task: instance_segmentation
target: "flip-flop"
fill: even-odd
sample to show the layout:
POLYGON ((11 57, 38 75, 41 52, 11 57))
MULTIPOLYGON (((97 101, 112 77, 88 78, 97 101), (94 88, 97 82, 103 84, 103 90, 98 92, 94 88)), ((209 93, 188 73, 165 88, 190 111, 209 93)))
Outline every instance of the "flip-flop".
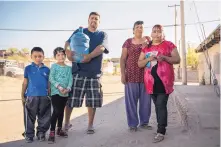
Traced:
POLYGON ((72 127, 72 124, 65 124, 64 126, 64 130, 67 131, 72 127))

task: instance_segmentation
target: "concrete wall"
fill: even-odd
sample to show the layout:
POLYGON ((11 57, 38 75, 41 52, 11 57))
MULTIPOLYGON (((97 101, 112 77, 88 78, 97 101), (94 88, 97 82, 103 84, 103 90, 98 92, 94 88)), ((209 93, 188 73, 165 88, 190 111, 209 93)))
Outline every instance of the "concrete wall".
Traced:
MULTIPOLYGON (((214 71, 216 75, 218 80, 220 79, 220 54, 221 56, 220 51, 220 44, 221 43, 217 44, 208 49, 208 52, 211 63, 212 68, 214 71)), ((201 82, 203 77, 203 74, 205 79, 205 84, 210 84, 210 71, 208 66, 206 60, 204 53, 202 52, 203 53, 199 53, 199 59, 198 72, 199 82, 201 82)))

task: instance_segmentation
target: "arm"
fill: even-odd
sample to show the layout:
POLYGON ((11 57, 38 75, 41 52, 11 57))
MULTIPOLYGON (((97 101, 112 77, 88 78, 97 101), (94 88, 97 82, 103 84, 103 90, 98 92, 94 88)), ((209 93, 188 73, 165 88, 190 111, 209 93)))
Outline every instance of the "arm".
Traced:
POLYGON ((100 45, 98 46, 89 54, 88 55, 84 55, 84 58, 82 62, 85 63, 90 62, 90 60, 102 54, 105 50, 104 46, 100 45))
POLYGON ((126 65, 125 67, 127 58, 128 54, 127 56, 128 52, 127 54, 127 48, 123 48, 122 51, 120 61, 121 75, 123 75, 124 77, 125 73, 125 69, 126 65))
POLYGON ((147 36, 142 37, 148 41, 146 42, 150 42, 151 40, 152 39, 148 36, 147 36))
POLYGON ((174 48, 171 53, 171 57, 167 56, 165 56, 164 55, 163 60, 171 64, 179 64, 180 62, 180 58, 179 54, 177 50, 177 48, 174 48))
POLYGON ((73 62, 74 61, 73 57, 74 53, 70 50, 70 46, 71 38, 78 30, 75 30, 69 38, 65 43, 64 50, 65 48, 65 52, 67 56, 68 60, 73 62))
POLYGON ((53 64, 50 71, 49 79, 50 83, 51 84, 57 88, 59 85, 59 84, 55 79, 55 68, 53 64))
POLYGON ((154 58, 155 57, 151 56, 148 58, 146 58, 145 53, 141 52, 138 62, 138 67, 143 68, 145 67, 148 62, 153 60, 154 58))
POLYGON ((104 32, 103 40, 102 40, 101 44, 96 47, 90 54, 84 56, 84 58, 83 62, 88 62, 92 59, 102 54, 103 53, 109 54, 107 53, 109 53, 108 44, 108 35, 104 32))
POLYGON ((22 85, 22 89, 21 94, 22 102, 26 101, 24 99, 24 97, 28 84, 28 79, 26 78, 24 78, 22 85))
POLYGON ((48 93, 49 97, 51 93, 51 86, 49 81, 48 83, 48 93))
POLYGON ((108 44, 108 35, 104 32, 103 40, 101 44, 101 45, 98 46, 88 55, 92 58, 94 58, 102 54, 103 53, 109 54, 107 53, 109 53, 108 44))
POLYGON ((22 100, 24 106, 25 98, 24 100, 25 93, 27 89, 28 83, 28 67, 25 67, 24 74, 24 79, 22 85, 22 86, 21 96, 22 100))
POLYGON ((70 48, 70 43, 71 42, 67 41, 66 40, 64 48, 65 50, 69 50, 70 48))
POLYGON ((67 40, 65 43, 65 47, 64 45, 65 52, 67 56, 68 60, 73 62, 74 60, 72 56, 73 56, 73 54, 71 50, 70 49, 70 44, 67 40))
POLYGON ((73 82, 73 78, 71 68, 68 69, 70 69, 69 72, 69 82, 67 88, 70 92, 72 87, 73 82))
POLYGON ((105 47, 101 45, 97 46, 89 55, 89 56, 91 59, 96 57, 100 55, 105 51, 105 47))

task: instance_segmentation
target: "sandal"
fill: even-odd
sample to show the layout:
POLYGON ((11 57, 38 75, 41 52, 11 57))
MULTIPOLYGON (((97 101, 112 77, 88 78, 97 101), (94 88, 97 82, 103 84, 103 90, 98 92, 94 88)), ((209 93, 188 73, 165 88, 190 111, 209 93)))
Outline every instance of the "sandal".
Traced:
POLYGON ((72 124, 65 124, 64 126, 64 130, 67 131, 72 127, 72 124))
POLYGON ((164 139, 164 135, 159 133, 156 133, 158 134, 154 137, 153 142, 153 143, 157 143, 163 141, 164 139))
POLYGON ((94 134, 95 132, 93 127, 89 128, 88 127, 87 134, 94 134))

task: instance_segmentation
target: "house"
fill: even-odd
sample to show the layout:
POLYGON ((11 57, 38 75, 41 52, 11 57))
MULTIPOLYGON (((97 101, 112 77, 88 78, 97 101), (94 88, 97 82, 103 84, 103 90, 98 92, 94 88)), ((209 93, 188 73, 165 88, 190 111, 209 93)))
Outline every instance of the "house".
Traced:
MULTIPOLYGON (((43 61, 43 62, 47 67, 51 68, 52 64, 56 63, 57 61, 55 59, 51 58, 45 58, 43 61)), ((70 60, 69 62, 67 58, 65 61, 65 62, 66 65, 71 66, 72 66, 72 62, 70 60)))
POLYGON ((7 50, 0 50, 0 57, 5 57, 6 51, 7 50))
POLYGON ((112 75, 121 73, 120 72, 120 58, 109 58, 111 59, 107 59, 103 60, 102 65, 102 72, 105 74, 112 75))
POLYGON ((114 63, 120 63, 120 58, 111 58, 111 61, 114 63))
POLYGON ((216 29, 194 50, 199 54, 198 75, 200 84, 201 83, 204 84, 213 84, 212 71, 213 70, 215 74, 219 84, 220 85, 220 45, 220 25, 218 25, 216 29), (211 68, 210 69, 210 65, 208 65, 207 60, 210 60, 211 66, 211 68))

